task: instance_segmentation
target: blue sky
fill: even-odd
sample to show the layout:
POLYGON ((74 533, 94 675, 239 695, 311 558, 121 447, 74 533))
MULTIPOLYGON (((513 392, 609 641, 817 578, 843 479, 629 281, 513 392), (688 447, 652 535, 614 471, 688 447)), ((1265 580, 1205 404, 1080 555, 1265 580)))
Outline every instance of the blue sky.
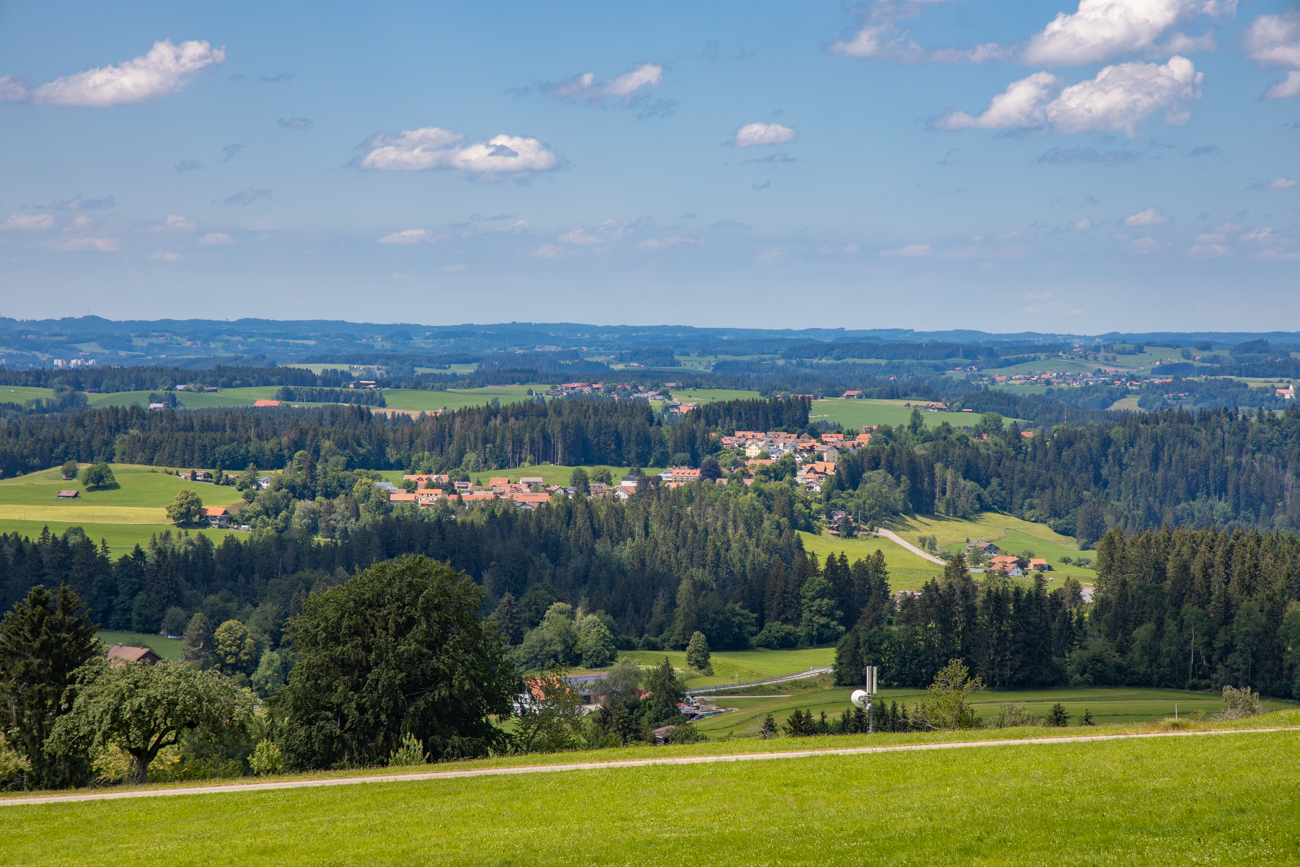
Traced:
POLYGON ((1087 332, 1157 329, 1300 330, 1300 9, 1276 0, 1100 0, 999 3, 982 0, 884 1, 855 6, 827 2, 372 4, 0 3, 0 316, 333 318, 434 323, 509 321, 937 328, 1087 332))

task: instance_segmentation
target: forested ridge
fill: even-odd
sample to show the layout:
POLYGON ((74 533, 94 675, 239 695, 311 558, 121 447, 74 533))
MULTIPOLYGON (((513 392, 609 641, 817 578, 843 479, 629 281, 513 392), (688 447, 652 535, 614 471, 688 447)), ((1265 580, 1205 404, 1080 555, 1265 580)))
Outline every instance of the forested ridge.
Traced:
POLYGON ((903 599, 890 623, 863 621, 841 642, 837 655, 837 674, 844 683, 858 683, 864 663, 878 665, 887 684, 924 687, 950 659, 962 659, 991 686, 999 688, 1036 687, 1067 684, 1152 686, 1198 689, 1247 684, 1273 695, 1300 697, 1300 538, 1289 533, 1170 529, 1126 535, 1117 528, 1109 531, 1098 547, 1098 581, 1092 606, 1084 605, 1076 584, 1050 591, 1041 575, 1030 588, 988 576, 979 587, 956 562, 917 595, 903 599))

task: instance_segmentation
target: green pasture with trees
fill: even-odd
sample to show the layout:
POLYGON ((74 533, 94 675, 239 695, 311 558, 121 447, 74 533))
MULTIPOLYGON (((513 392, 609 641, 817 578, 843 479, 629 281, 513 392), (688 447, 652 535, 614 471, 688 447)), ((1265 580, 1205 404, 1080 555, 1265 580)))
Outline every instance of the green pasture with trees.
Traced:
MULTIPOLYGON (((0 816, 9 864, 79 864, 88 848, 124 867, 156 863, 157 851, 171 852, 176 863, 251 863, 273 851, 282 864, 506 863, 556 864, 629 861, 667 863, 705 859, 712 864, 796 863, 859 864, 866 857, 892 863, 1011 863, 1075 866, 1107 852, 1128 864, 1240 863, 1246 850, 1263 863, 1286 862, 1300 841, 1300 773, 1291 759, 1296 737, 1293 731, 1032 746, 1024 745, 684 766, 663 766, 527 775, 144 799, 127 803, 7 807, 0 816), (963 825, 952 833, 933 832, 956 815, 963 825)), ((690 753, 699 748, 682 745, 656 754, 690 753)))

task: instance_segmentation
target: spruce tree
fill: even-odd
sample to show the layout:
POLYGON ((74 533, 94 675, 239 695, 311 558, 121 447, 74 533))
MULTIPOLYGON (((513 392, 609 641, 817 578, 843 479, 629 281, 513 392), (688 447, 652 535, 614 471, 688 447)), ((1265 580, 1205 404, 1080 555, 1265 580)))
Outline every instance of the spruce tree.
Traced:
POLYGON ((511 646, 518 645, 523 639, 523 629, 515 597, 508 591, 502 598, 492 617, 496 623, 504 641, 511 646))

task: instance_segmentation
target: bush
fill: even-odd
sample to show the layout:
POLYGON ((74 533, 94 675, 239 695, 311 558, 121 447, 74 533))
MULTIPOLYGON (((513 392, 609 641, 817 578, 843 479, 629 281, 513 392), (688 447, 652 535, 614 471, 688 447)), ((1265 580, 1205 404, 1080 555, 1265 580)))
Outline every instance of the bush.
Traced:
POLYGON ((73 460, 69 460, 62 465, 61 472, 63 480, 72 480, 76 478, 79 471, 79 467, 77 461, 73 460))
POLYGON ((1224 685, 1223 694, 1225 709, 1218 717, 1225 720, 1239 719, 1264 713, 1265 709, 1257 694, 1248 685, 1238 689, 1224 685))
POLYGON ((668 737, 666 742, 669 744, 690 744, 708 741, 708 737, 701 732, 688 721, 686 722, 678 723, 668 737))
POLYGON ((711 656, 706 637, 702 632, 696 631, 691 638, 686 651, 686 661, 689 667, 706 675, 712 675, 711 656))
POLYGON ((644 651, 663 651, 663 644, 659 638, 647 635, 642 638, 639 643, 640 649, 644 651))
POLYGON ((428 757, 424 749, 423 743, 412 734, 408 732, 403 738, 400 746, 391 753, 387 765, 391 767, 403 767, 416 766, 428 764, 428 757))
POLYGON ((756 647, 768 649, 791 649, 798 646, 800 635, 799 629, 779 622, 772 622, 765 625, 763 629, 753 638, 753 643, 756 647))
POLYGON ((1022 704, 1005 703, 1000 706, 998 715, 991 721, 990 725, 995 728, 1003 728, 1029 726, 1033 724, 1033 718, 1022 704))
POLYGON ((262 776, 283 773, 283 757, 279 748, 272 740, 264 739, 258 743, 249 759, 249 765, 256 775, 262 776))

